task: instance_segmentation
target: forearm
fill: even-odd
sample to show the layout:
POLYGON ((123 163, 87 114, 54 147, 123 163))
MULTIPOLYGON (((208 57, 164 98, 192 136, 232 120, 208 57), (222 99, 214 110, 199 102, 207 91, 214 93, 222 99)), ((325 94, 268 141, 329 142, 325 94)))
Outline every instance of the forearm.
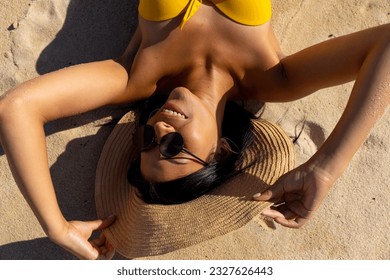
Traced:
POLYGON ((319 166, 323 170, 333 179, 337 178, 341 175, 356 152, 368 136, 377 121, 383 114, 389 105, 390 99, 390 44, 388 39, 380 42, 374 47, 370 51, 362 64, 345 110, 341 118, 333 131, 326 141, 316 154, 312 157, 311 161, 315 166, 319 166))
POLYGON ((43 122, 29 112, 27 108, 5 108, 3 105, 0 123, 0 136, 2 145, 7 157, 8 162, 17 184, 25 198, 29 204, 45 232, 50 236, 54 235, 59 232, 64 224, 65 220, 59 208, 50 175, 46 148, 45 137, 43 129, 43 122))

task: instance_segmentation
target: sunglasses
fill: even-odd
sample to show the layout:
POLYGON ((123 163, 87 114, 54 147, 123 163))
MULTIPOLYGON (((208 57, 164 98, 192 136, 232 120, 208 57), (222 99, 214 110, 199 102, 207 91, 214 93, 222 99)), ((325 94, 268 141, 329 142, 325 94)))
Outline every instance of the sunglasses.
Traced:
POLYGON ((150 150, 156 146, 159 146, 159 150, 161 155, 166 158, 172 158, 182 152, 190 155, 196 159, 200 162, 205 166, 208 166, 209 164, 200 158, 189 151, 184 147, 184 140, 181 134, 177 132, 171 132, 166 134, 160 139, 160 143, 158 143, 156 137, 154 127, 146 124, 143 128, 143 133, 141 152, 150 150))

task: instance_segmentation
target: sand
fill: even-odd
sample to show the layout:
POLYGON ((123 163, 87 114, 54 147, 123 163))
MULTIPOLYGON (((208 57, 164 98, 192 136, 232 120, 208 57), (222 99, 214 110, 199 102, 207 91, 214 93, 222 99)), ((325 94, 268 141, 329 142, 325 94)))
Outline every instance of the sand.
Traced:
MULTIPOLYGON (((322 206, 308 224, 299 230, 287 229, 277 225, 276 230, 266 231, 253 222, 239 230, 192 247, 147 259, 291 259, 390 259, 390 223, 389 219, 390 205, 390 140, 390 116, 388 111, 377 124, 369 137, 353 159, 347 170, 334 186, 322 206)), ((3 0, 0 4, 0 95, 21 82, 56 69, 79 63, 110 58, 121 53, 135 28, 137 1, 121 0, 116 1, 68 0, 3 0)), ((54 122, 46 126, 47 144, 52 175, 60 205, 67 219, 96 219, 93 193, 95 170, 100 151, 112 127, 102 125, 124 113, 127 108, 109 108, 54 122)), ((332 0, 306 1, 284 0, 275 2, 273 24, 285 53, 289 54, 323 40, 373 26, 390 22, 390 0, 332 0)), ((0 259, 73 259, 74 257, 49 241, 17 188, 8 167, 5 155, 0 148, 0 259)), ((287 104, 267 104, 263 117, 280 124, 290 136, 294 136, 302 120, 306 119, 306 126, 296 145, 298 163, 304 162, 315 152, 334 127, 347 101, 352 84, 340 86, 320 91, 307 98, 287 104)))

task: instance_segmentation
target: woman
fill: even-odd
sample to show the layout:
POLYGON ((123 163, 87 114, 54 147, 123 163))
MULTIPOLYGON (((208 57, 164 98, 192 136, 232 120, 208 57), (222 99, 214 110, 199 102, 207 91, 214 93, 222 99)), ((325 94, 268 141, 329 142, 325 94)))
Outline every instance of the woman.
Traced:
POLYGON ((170 132, 176 131, 182 135, 189 150, 201 160, 194 160, 191 156, 161 160, 159 149, 146 150, 141 157, 141 172, 148 181, 164 182, 199 171, 205 162, 218 155, 223 144, 220 135, 225 105, 228 100, 243 99, 255 99, 265 102, 287 102, 307 96, 319 89, 356 80, 349 102, 335 129, 320 149, 309 161, 281 177, 269 192, 254 195, 254 199, 286 203, 263 213, 282 225, 290 227, 300 227, 309 219, 325 197, 335 180, 342 174, 349 162, 389 103, 390 87, 390 24, 330 40, 286 57, 282 54, 269 22, 271 14, 269 0, 213 1, 182 0, 178 1, 140 1, 139 26, 124 54, 118 59, 92 63, 71 67, 45 75, 20 85, 3 96, 0 103, 0 139, 16 181, 49 238, 78 257, 90 259, 113 256, 113 249, 103 236, 88 243, 92 231, 109 226, 115 218, 86 222, 65 220, 58 206, 49 172, 43 127, 45 122, 106 106, 141 101, 161 92, 169 92, 168 102, 147 122, 153 127, 158 140, 170 132), (23 158, 31 158, 27 163, 23 158))

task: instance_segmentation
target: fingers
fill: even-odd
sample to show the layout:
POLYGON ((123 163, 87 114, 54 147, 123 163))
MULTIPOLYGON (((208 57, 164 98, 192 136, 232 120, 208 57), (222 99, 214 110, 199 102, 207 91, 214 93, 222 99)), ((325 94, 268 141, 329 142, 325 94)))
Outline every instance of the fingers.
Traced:
POLYGON ((97 230, 101 230, 111 225, 116 220, 115 216, 110 216, 109 218, 92 221, 72 221, 68 222, 68 226, 66 232, 60 240, 56 240, 58 244, 76 256, 81 259, 86 259, 90 260, 94 259, 103 258, 107 259, 113 257, 115 252, 114 248, 108 241, 102 233, 98 238, 90 239, 93 232, 97 230))
POLYGON ((277 202, 283 197, 284 191, 284 185, 282 184, 278 184, 276 183, 272 188, 267 190, 262 193, 258 193, 254 195, 253 194, 253 199, 257 201, 268 201, 276 203, 277 202))
POLYGON ((96 259, 99 260, 110 260, 114 257, 115 253, 115 250, 111 251, 106 251, 108 252, 104 254, 100 254, 98 258, 96 259))
POLYGON ((267 190, 262 193, 258 193, 253 196, 253 199, 257 201, 269 201, 274 203, 278 203, 283 201, 283 196, 287 193, 295 192, 297 188, 295 179, 296 175, 290 175, 293 173, 287 173, 278 179, 271 188, 267 190), (292 176, 293 178, 290 177, 292 176))
MULTIPOLYGON (((115 254, 115 249, 111 244, 106 237, 103 232, 97 238, 90 240, 90 242, 93 248, 97 251, 97 256, 94 258, 100 260, 105 260, 112 259, 115 254)), ((116 219, 116 216, 112 215, 104 219, 97 220, 90 222, 92 226, 93 230, 100 230, 104 229, 108 227, 114 223, 116 219)))
POLYGON ((291 220, 284 219, 280 218, 278 218, 274 221, 280 224, 285 227, 297 229, 303 226, 307 221, 307 219, 299 218, 291 220))
POLYGON ((106 259, 112 259, 115 254, 115 250, 114 248, 102 232, 99 237, 90 241, 90 242, 95 249, 97 250, 98 254, 97 259, 101 260, 106 259))
POLYGON ((105 246, 103 247, 101 251, 98 259, 102 259, 109 260, 113 258, 115 254, 115 249, 107 239, 106 238, 105 246))
POLYGON ((276 222, 281 225, 289 228, 299 228, 303 226, 309 219, 311 215, 311 213, 310 213, 303 215, 299 215, 296 213, 301 211, 300 210, 296 211, 294 211, 289 208, 285 205, 281 205, 273 209, 268 208, 262 212, 262 215, 271 218, 276 222))
POLYGON ((114 215, 112 215, 110 216, 103 220, 103 221, 99 228, 97 228, 98 230, 106 228, 110 226, 116 221, 116 216, 114 215))
MULTIPOLYGON (((102 232, 98 237, 93 239, 89 240, 91 246, 91 250, 88 259, 110 259, 114 256, 115 252, 114 248, 108 241, 102 232)), ((112 215, 104 219, 100 219, 93 221, 86 222, 90 228, 90 232, 102 230, 108 227, 114 223, 116 219, 116 216, 112 215)))
POLYGON ((288 219, 285 215, 278 211, 270 209, 266 209, 261 213, 265 216, 271 218, 276 222, 281 225, 290 228, 298 228, 301 226, 295 218, 292 218, 288 219))
POLYGON ((93 221, 87 222, 90 224, 92 231, 96 230, 100 230, 104 229, 108 227, 114 223, 116 219, 116 216, 114 215, 112 215, 104 219, 100 219, 93 221))
POLYGON ((269 190, 264 191, 266 192, 261 193, 257 193, 253 195, 253 199, 257 201, 267 201, 271 199, 272 197, 272 192, 269 190))

